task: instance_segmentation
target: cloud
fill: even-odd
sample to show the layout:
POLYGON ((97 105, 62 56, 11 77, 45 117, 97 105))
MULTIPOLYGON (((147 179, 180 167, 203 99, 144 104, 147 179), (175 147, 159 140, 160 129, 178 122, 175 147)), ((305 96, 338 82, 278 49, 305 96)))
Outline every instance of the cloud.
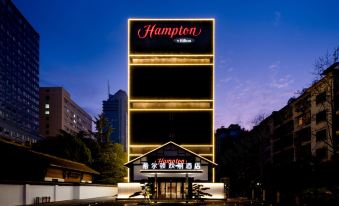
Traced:
POLYGON ((217 61, 217 64, 218 68, 225 69, 223 68, 227 68, 230 63, 231 60, 228 58, 222 57, 221 56, 219 61, 217 61))
POLYGON ((270 65, 269 64, 269 69, 273 70, 277 68, 279 65, 279 63, 275 63, 270 65))
POLYGON ((292 79, 290 75, 286 75, 278 79, 273 79, 270 85, 275 88, 282 89, 280 88, 285 88, 289 86, 290 86, 290 84, 294 83, 294 79, 292 79))
POLYGON ((235 70, 235 68, 234 67, 230 67, 226 70, 229 72, 231 72, 235 70))
POLYGON ((228 78, 221 79, 220 82, 222 83, 226 83, 230 82, 233 78, 234 77, 226 77, 228 78))
POLYGON ((281 12, 280 11, 276 11, 274 14, 275 18, 274 21, 274 25, 277 26, 280 24, 281 18, 281 12))
POLYGON ((270 73, 270 86, 274 88, 280 89, 288 87, 293 83, 294 83, 294 79, 288 74, 283 75, 279 74, 280 65, 280 61, 276 61, 278 62, 273 63, 268 66, 270 73))
POLYGON ((257 79, 250 77, 246 79, 242 76, 222 79, 219 81, 227 82, 232 81, 232 84, 223 84, 222 87, 218 87, 216 91, 219 100, 216 103, 216 128, 223 126, 228 127, 229 124, 238 124, 247 129, 251 129, 253 126, 253 119, 259 114, 265 113, 270 115, 273 111, 281 109, 287 103, 288 99, 294 95, 294 91, 293 86, 294 80, 291 75, 282 73, 279 61, 268 66, 270 72, 265 72, 261 79, 257 79))

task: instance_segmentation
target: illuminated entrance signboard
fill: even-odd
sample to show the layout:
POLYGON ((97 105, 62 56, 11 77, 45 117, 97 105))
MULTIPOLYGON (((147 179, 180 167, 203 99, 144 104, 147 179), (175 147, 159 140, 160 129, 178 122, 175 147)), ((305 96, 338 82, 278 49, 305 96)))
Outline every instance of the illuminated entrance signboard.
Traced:
POLYGON ((145 170, 154 169, 152 170, 161 169, 166 169, 191 170, 200 170, 201 168, 200 162, 189 162, 188 160, 175 158, 171 159, 165 158, 159 158, 153 162, 144 162, 142 165, 142 169, 145 170))
POLYGON ((130 22, 130 54, 202 54, 213 54, 213 22, 209 20, 160 20, 137 20, 137 19, 130 22))

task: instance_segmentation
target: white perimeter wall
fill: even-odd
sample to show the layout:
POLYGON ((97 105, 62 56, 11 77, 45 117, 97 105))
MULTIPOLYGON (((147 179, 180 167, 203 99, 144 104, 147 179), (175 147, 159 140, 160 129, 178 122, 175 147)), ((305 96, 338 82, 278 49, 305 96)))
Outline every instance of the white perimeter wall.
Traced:
MULTIPOLYGON (((118 199, 129 199, 131 195, 132 195, 136 192, 137 192, 141 191, 142 187, 141 189, 142 184, 138 183, 118 183, 118 199)), ((140 195, 139 196, 131 197, 137 199, 144 198, 144 196, 140 195)))
POLYGON ((50 202, 69 200, 84 199, 100 197, 113 196, 117 195, 117 186, 85 185, 81 185, 77 186, 71 185, 42 185, 36 184, 32 185, 28 184, 0 184, 0 205, 8 206, 17 205, 22 205, 33 204, 37 197, 50 197, 50 202))
POLYGON ((24 196, 23 196, 25 193, 23 185, 18 185, 4 184, 0 184, 0 205, 23 205, 24 196))
POLYGON ((211 183, 197 182, 193 182, 193 184, 198 184, 203 185, 203 188, 209 188, 209 189, 202 191, 210 194, 213 196, 203 196, 204 199, 225 199, 224 184, 225 183, 211 183))

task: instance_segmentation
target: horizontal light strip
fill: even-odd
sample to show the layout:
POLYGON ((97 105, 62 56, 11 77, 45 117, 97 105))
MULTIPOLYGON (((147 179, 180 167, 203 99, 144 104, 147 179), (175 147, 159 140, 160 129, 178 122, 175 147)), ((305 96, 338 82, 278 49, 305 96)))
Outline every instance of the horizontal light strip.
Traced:
POLYGON ((130 103, 130 109, 213 109, 213 103, 211 102, 132 102, 134 103, 130 103))
MULTIPOLYGON (((159 147, 163 145, 157 144, 145 144, 147 145, 143 144, 130 144, 129 147, 137 147, 135 148, 142 147, 159 147)), ((186 147, 213 147, 213 145, 200 144, 196 144, 194 145, 181 145, 179 146, 186 147)))
POLYGON ((186 147, 213 147, 213 145, 181 145, 179 146, 186 147))
POLYGON ((129 102, 212 102, 215 100, 211 99, 133 99, 135 100, 131 99, 130 98, 129 102))
POLYGON ((130 108, 130 111, 136 111, 134 112, 145 111, 160 111, 158 112, 165 111, 213 111, 213 109, 200 109, 194 108, 196 109, 189 109, 191 108, 187 109, 166 109, 162 108, 164 109, 159 108, 155 109, 134 109, 130 108))
MULTIPOLYGON (((138 156, 136 157, 143 155, 143 154, 138 153, 132 154, 134 153, 130 153, 129 156, 138 156)), ((146 153, 146 152, 145 151, 145 153, 146 153)))
MULTIPOLYGON (((140 156, 144 154, 138 153, 131 153, 130 151, 130 156, 140 156)), ((198 155, 203 156, 213 156, 213 154, 211 153, 207 154, 205 153, 203 154, 197 153, 198 155)))
POLYGON ((213 18, 165 18, 167 19, 161 18, 163 19, 159 18, 130 18, 127 20, 132 21, 213 21, 213 23, 215 19, 213 18))
POLYGON ((198 57, 200 58, 186 57, 142 57, 133 57, 135 58, 130 58, 130 65, 137 64, 181 64, 211 64, 213 61, 213 59, 209 58, 204 58, 198 57))
POLYGON ((141 57, 145 56, 150 57, 156 56, 171 57, 175 57, 173 56, 178 57, 212 57, 215 55, 211 54, 180 54, 182 55, 174 54, 155 54, 147 53, 149 54, 144 53, 146 54, 129 54, 129 57, 134 57, 132 56, 139 57, 137 56, 141 57))
MULTIPOLYGON (((151 66, 156 66, 160 65, 171 66, 186 65, 190 65, 194 66, 203 65, 213 66, 213 64, 209 63, 199 63, 201 64, 195 63, 190 63, 192 64, 186 63, 181 64, 175 63, 157 63, 151 64, 147 63, 149 64, 140 63, 140 64, 131 63, 128 65, 136 65, 151 66)), ((139 69, 137 68, 130 68, 133 69, 139 69)))

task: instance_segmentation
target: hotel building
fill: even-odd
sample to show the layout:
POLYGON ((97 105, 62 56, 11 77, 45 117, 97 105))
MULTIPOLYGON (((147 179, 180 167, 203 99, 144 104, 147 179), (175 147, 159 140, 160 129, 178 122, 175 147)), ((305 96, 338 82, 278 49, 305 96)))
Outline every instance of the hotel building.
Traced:
MULTIPOLYGON (((153 198, 182 198, 190 194, 193 182, 201 182, 205 184, 214 181, 215 158, 214 153, 214 65, 214 19, 129 19, 128 24, 129 31, 128 64, 128 156, 129 162, 125 164, 129 169, 129 182, 136 182, 147 181, 153 184, 154 193, 153 198)), ((123 198, 123 194, 127 193, 120 184, 119 197, 123 198)), ((215 194, 212 198, 224 198, 215 194)))

